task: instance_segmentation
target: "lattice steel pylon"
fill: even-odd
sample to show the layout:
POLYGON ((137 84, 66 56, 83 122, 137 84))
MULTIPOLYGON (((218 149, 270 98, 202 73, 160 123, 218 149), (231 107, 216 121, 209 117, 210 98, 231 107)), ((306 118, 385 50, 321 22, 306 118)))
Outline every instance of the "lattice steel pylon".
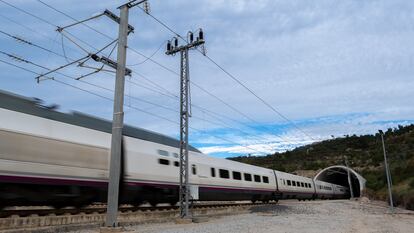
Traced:
POLYGON ((205 43, 204 42, 203 33, 200 28, 198 37, 194 42, 193 37, 193 33, 189 31, 187 45, 178 46, 178 39, 175 37, 174 46, 168 41, 166 55, 173 55, 179 52, 181 57, 180 68, 180 159, 179 174, 180 180, 179 192, 180 214, 180 218, 190 218, 189 211, 189 201, 190 197, 189 184, 189 147, 188 143, 189 133, 188 129, 189 127, 190 107, 189 98, 190 81, 189 68, 189 61, 188 52, 191 48, 195 48, 205 43))
POLYGON ((188 174, 188 138, 189 104, 189 84, 188 53, 188 49, 186 49, 181 51, 181 63, 180 94, 180 188, 179 192, 180 204, 180 216, 184 217, 188 216, 189 202, 188 174))

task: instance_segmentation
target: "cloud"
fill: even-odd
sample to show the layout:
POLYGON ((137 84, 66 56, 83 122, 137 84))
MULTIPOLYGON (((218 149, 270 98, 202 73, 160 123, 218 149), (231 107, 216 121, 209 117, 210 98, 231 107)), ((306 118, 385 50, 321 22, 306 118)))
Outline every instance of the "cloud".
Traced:
MULTIPOLYGON (((201 27, 205 30, 207 54, 316 140, 328 138, 332 135, 374 133, 377 129, 412 123, 414 100, 411 93, 414 88, 414 48, 411 41, 414 36, 414 2, 401 0, 357 1, 273 1, 269 0, 253 1, 241 1, 205 0, 199 1, 150 1, 152 14, 168 24, 181 35, 201 27)), ((192 85, 192 103, 221 115, 213 117, 205 111, 193 107, 193 116, 190 120, 190 126, 200 131, 191 130, 190 141, 211 154, 223 153, 258 153, 252 150, 228 141, 234 141, 263 152, 286 150, 313 141, 261 103, 256 98, 195 51, 190 51, 190 73, 192 81, 220 98, 243 114, 239 113, 192 85), (290 139, 291 143, 286 143, 278 137, 290 139)), ((1 63, 0 88, 24 95, 40 97, 50 103, 58 103, 65 110, 74 109, 108 119, 112 118, 112 103, 95 96, 49 81, 36 85, 32 75, 1 63)), ((131 81, 137 84, 126 83, 126 94, 179 110, 178 100, 149 90, 149 88, 165 93, 165 89, 177 96, 179 91, 179 77, 151 62, 147 61, 131 68, 148 79, 134 73, 131 81), (152 83, 160 85, 161 89, 152 83)), ((55 28, 0 3, 0 14, 28 27, 37 33, 6 20, 1 21, 0 28, 63 54, 60 34, 55 32, 55 28)), ((137 29, 128 38, 128 46, 146 55, 152 55, 172 34, 137 8, 130 10, 130 23, 137 29)), ((147 114, 126 107, 125 123, 177 137, 179 133, 177 125, 154 116, 158 115, 179 122, 179 114, 132 98, 125 98, 126 103, 154 114, 147 114)), ((123 1, 45 1, 78 19, 84 19, 107 8, 118 14, 117 6, 123 1)), ((49 67, 58 67, 66 62, 64 58, 52 55, 0 35, 1 50, 9 51, 49 67)), ((72 20, 34 1, 9 1, 12 3, 57 25, 68 25, 72 20)), ((111 40, 80 25, 69 31, 99 49, 111 40)), ((117 34, 117 25, 109 19, 103 18, 87 24, 114 38, 117 34)), ((179 74, 179 58, 165 55, 163 46, 152 58, 179 74)), ((114 75, 102 73, 84 80, 113 89, 114 75)), ((112 98, 113 94, 95 87, 56 76, 61 79, 80 87, 112 98)), ((65 40, 65 46, 68 56, 79 57, 83 52, 65 40)), ((128 65, 145 61, 141 56, 128 49, 128 65)), ((86 72, 74 66, 64 70, 67 75, 76 76, 86 72)), ((33 69, 42 70, 26 64, 18 64, 33 69)), ((89 50, 95 50, 84 45, 89 50)))

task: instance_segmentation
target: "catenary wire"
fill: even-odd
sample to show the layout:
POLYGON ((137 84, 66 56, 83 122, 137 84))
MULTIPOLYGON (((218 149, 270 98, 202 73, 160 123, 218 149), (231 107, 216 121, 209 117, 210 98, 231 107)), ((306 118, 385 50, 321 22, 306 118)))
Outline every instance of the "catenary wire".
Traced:
MULTIPOLYGON (((201 90, 206 93, 233 110, 234 111, 240 114, 251 121, 257 124, 259 123, 250 117, 238 110, 237 109, 210 92, 203 88, 199 85, 191 81, 192 84, 197 87, 201 90)), ((179 75, 178 73, 171 69, 152 59, 153 55, 158 52, 158 51, 162 46, 165 42, 163 42, 156 52, 154 52, 151 56, 147 56, 134 49, 130 47, 128 47, 128 49, 146 58, 144 61, 145 62, 149 60, 167 70, 177 75, 179 75)), ((185 40, 182 36, 177 33, 171 28, 166 25, 166 24, 159 20, 155 17, 153 15, 149 14, 152 18, 182 39, 185 40)), ((133 70, 133 73, 135 73, 142 77, 142 78, 169 93, 170 93, 168 90, 156 84, 144 76, 133 70)), ((49 5, 47 6, 58 12, 75 21, 75 22, 79 22, 78 20, 59 10, 49 5)), ((274 134, 275 136, 279 138, 283 141, 287 140, 282 137, 278 135, 274 134)), ((101 34, 104 34, 95 29, 93 29, 93 31, 97 31, 101 34)), ((110 37, 105 34, 107 38, 112 38, 110 37)), ((39 0, 38 1, 44 4, 45 3, 39 0)), ((84 25, 90 28, 92 28, 87 25, 84 25)))
MULTIPOLYGON (((0 0, 1 1, 6 4, 12 7, 40 20, 50 25, 57 27, 57 26, 39 17, 24 10, 13 5, 2 0, 0 0)), ((166 67, 159 63, 155 61, 150 57, 147 57, 148 59, 157 64, 172 72, 176 73, 176 72, 167 67, 166 67)), ((60 11, 59 11, 56 9, 54 9, 70 18, 75 20, 76 22, 77 20, 60 11)), ((92 48, 97 49, 89 44, 79 39, 81 42, 87 45, 92 48)), ((135 50, 131 50, 133 51, 145 57, 145 55, 135 50)), ((172 31, 174 31, 170 28, 167 28, 172 31)), ((44 2, 38 1, 40 2, 44 4, 44 2)), ((285 141, 285 139, 281 139, 284 141, 285 141)), ((165 24, 162 26, 166 26, 165 24)), ((182 38, 181 35, 180 37, 182 38)), ((110 38, 109 36, 108 38, 110 38)), ((278 136, 277 134, 276 136, 278 136)), ((49 6, 50 8, 50 5, 49 6)))
POLYGON ((137 66, 143 64, 156 55, 159 51, 164 45, 166 42, 167 41, 163 41, 160 45, 157 50, 156 50, 149 56, 142 61, 134 64, 130 64, 126 66, 132 67, 130 66, 137 66))
MULTIPOLYGON (((51 79, 51 80, 64 85, 83 91, 96 96, 104 99, 113 102, 113 99, 110 98, 96 93, 80 87, 52 78, 51 79)), ((161 116, 158 115, 136 107, 132 106, 125 105, 125 106, 143 113, 145 113, 151 116, 179 125, 179 123, 171 120, 168 118, 161 116)), ((215 137, 227 142, 234 144, 239 145, 247 149, 262 153, 264 152, 250 147, 242 145, 239 143, 215 135, 212 137, 215 137)), ((39 73, 23 67, 16 65, 0 59, 0 62, 20 69, 29 72, 33 74, 39 75, 39 73)), ((188 127, 191 129, 204 134, 209 134, 204 132, 205 131, 192 127, 188 127)))
MULTIPOLYGON (((302 129, 295 123, 279 111, 266 101, 240 80, 233 75, 216 62, 216 61, 207 55, 204 55, 203 52, 197 49, 200 53, 202 53, 205 57, 222 71, 229 77, 239 84, 240 85, 255 97, 261 102, 275 113, 280 117, 286 121, 290 123, 298 130, 311 139, 316 141, 316 139, 315 139, 302 129)), ((148 12, 145 13, 148 15, 176 36, 187 42, 187 40, 178 33, 176 32, 170 27, 152 14, 148 12)), ((145 10, 144 9, 140 7, 141 10, 145 10)))
MULTIPOLYGON (((50 70, 50 68, 37 64, 26 59, 19 57, 21 56, 13 55, 4 51, 0 51, 0 53, 1 53, 10 57, 16 60, 30 64, 47 70, 50 70)), ((135 100, 137 100, 151 105, 172 111, 177 113, 179 112, 175 109, 158 104, 145 100, 132 96, 128 95, 126 96, 129 97, 135 100)), ((89 82, 81 80, 79 80, 83 83, 90 85, 94 87, 100 88, 104 90, 109 91, 113 93, 113 90, 99 85, 93 84, 89 82)), ((196 119, 204 121, 213 124, 219 125, 220 123, 215 122, 197 117, 195 117, 196 119)), ((70 76, 60 72, 55 72, 65 77, 69 78, 73 80, 77 80, 76 79, 70 76)), ((63 82, 54 78, 49 78, 47 79, 51 79, 58 82, 62 83, 63 82)), ((238 130, 230 127, 227 128, 234 130, 238 130)), ((68 85, 75 87, 74 85, 69 84, 65 83, 68 85)), ((239 130, 241 132, 246 134, 248 134, 244 132, 240 130, 239 130)), ((10 64, 6 62, 5 62, 3 63, 10 64)), ((13 65, 17 68, 18 66, 13 65)), ((37 72, 34 73, 38 74, 37 72)), ((99 96, 103 97, 102 95, 99 96)), ((196 130, 199 131, 201 130, 196 130)))

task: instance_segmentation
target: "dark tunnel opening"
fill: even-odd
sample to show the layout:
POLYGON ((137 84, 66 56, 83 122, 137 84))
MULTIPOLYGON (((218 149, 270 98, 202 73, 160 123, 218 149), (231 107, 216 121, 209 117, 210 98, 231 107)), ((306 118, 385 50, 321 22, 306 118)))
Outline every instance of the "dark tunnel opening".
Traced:
MULTIPOLYGON (((333 168, 330 168, 324 171, 317 176, 316 179, 319 180, 348 187, 349 187, 348 174, 347 170, 343 168, 337 167, 333 168)), ((350 171, 349 173, 350 175, 351 181, 354 197, 360 197, 361 195, 361 189, 359 180, 357 177, 354 173, 350 171)))

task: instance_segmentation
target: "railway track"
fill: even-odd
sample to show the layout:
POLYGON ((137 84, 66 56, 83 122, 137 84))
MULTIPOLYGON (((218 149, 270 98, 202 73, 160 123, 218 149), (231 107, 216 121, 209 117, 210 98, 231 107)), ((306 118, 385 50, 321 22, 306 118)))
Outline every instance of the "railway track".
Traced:
MULTIPOLYGON (((106 212, 106 207, 92 207, 88 208, 82 208, 78 209, 74 208, 56 209, 12 209, 4 210, 0 211, 0 218, 5 218, 13 216, 16 217, 41 216, 54 215, 52 216, 67 215, 73 215, 82 213, 85 214, 91 214, 96 213, 101 214, 106 212)), ((140 211, 144 211, 167 210, 171 210, 179 208, 175 206, 161 206, 159 207, 120 207, 119 210, 121 213, 129 211, 134 211, 132 212, 140 211)))
MULTIPOLYGON (((6 209, 0 211, 0 218, 15 217, 42 216, 46 216, 50 215, 55 216, 64 215, 87 214, 99 214, 106 213, 106 205, 100 205, 98 206, 92 206, 84 208, 65 208, 61 209, 45 208, 16 209, 6 209)), ((137 207, 129 206, 120 206, 119 209, 120 213, 133 212, 140 212, 161 211, 176 210, 180 207, 176 206, 141 206, 137 207)), ((249 203, 216 203, 212 204, 204 203, 202 204, 196 204, 192 206, 193 209, 214 208, 218 208, 238 206, 247 206, 264 205, 261 203, 255 203, 257 204, 249 203)))
MULTIPOLYGON (((43 229, 38 232, 47 232, 45 228, 51 227, 55 230, 48 231, 53 232, 62 227, 66 229, 79 226, 86 227, 95 227, 102 226, 105 220, 106 206, 102 205, 98 206, 94 206, 78 209, 39 209, 24 209, 4 210, 0 211, 0 231, 13 232, 26 232, 18 229, 43 229)), ((126 206, 119 207, 119 223, 122 225, 130 225, 153 222, 163 222, 172 221, 178 218, 179 214, 179 210, 178 206, 159 206, 155 207, 145 206, 138 207, 126 206)), ((225 215, 238 213, 247 211, 252 207, 272 204, 254 203, 218 203, 210 204, 204 203, 194 205, 191 210, 194 216, 225 215)))

